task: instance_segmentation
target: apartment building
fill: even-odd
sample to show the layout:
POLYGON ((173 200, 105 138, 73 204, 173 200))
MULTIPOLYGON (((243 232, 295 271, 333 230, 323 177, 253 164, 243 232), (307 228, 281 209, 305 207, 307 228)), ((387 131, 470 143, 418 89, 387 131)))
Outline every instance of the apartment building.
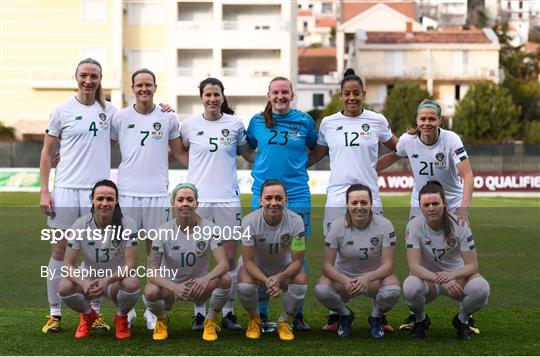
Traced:
POLYGON ((427 19, 435 20, 434 29, 441 27, 449 27, 462 26, 466 24, 467 16, 467 0, 415 0, 416 5, 417 15, 421 22, 427 25, 429 20, 427 19))
POLYGON ((296 90, 297 94, 297 108, 303 111, 309 111, 313 109, 321 109, 330 103, 333 94, 339 90, 339 84, 340 80, 336 70, 337 63, 336 60, 336 47, 324 47, 322 48, 298 48, 298 72, 299 70, 298 82, 296 90))
POLYGON ((183 1, 150 0, 138 1, 99 0, 49 1, 0 1, 2 15, 0 19, 2 48, 0 55, 0 97, 0 120, 7 125, 15 126, 18 136, 44 133, 53 105, 75 93, 76 85, 73 77, 76 63, 83 58, 92 57, 100 61, 103 67, 103 86, 107 98, 119 108, 132 104, 134 100, 130 87, 131 73, 143 66, 155 71, 158 87, 157 100, 175 106, 180 120, 202 111, 197 84, 208 76, 215 76, 223 81, 230 104, 247 123, 254 113, 264 108, 269 80, 278 75, 289 77, 295 82, 297 73, 296 48, 296 3, 288 0, 199 0, 183 1))
POLYGON ((367 96, 366 101, 378 109, 382 108, 386 97, 394 85, 402 81, 416 82, 425 87, 442 105, 443 115, 450 117, 454 115, 456 103, 463 98, 472 82, 480 80, 491 80, 498 83, 499 77, 499 43, 495 34, 490 28, 482 30, 425 31, 391 32, 374 31, 368 32, 360 32, 356 41, 356 50, 354 58, 354 67, 366 83, 367 96))

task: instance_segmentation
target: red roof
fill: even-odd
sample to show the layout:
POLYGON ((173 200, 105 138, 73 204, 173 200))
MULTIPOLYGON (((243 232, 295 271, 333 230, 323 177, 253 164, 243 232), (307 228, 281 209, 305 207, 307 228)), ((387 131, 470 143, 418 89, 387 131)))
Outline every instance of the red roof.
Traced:
POLYGON ((309 74, 324 75, 337 70, 336 48, 298 48, 298 61, 299 74, 309 74))
POLYGON ((316 27, 336 27, 336 24, 337 22, 335 18, 321 18, 316 21, 316 27))
POLYGON ((299 10, 298 16, 312 16, 312 11, 310 10, 301 10, 300 12, 299 10))
POLYGON ((367 39, 366 43, 374 44, 377 43, 383 43, 387 44, 392 43, 487 43, 492 43, 482 31, 443 32, 433 31, 429 31, 427 32, 413 32, 411 35, 404 32, 367 32, 367 39))
POLYGON ((389 0, 369 1, 365 1, 364 0, 351 2, 349 1, 344 1, 342 9, 343 13, 343 22, 345 22, 376 5, 382 3, 387 6, 397 11, 410 18, 414 19, 416 18, 415 5, 413 1, 407 1, 397 2, 389 0))

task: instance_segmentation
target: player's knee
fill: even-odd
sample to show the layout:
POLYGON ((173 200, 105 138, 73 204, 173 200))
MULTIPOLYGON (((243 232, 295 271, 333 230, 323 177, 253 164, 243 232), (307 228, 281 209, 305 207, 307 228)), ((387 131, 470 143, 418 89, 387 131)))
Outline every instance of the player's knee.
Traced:
POLYGON ((238 293, 240 297, 248 297, 256 293, 257 287, 257 286, 253 284, 243 283, 239 283, 238 286, 238 293))
POLYGON ((325 284, 319 284, 321 283, 315 285, 314 291, 315 297, 319 300, 323 299, 329 295, 331 294, 331 287, 325 284))
POLYGON ((425 284, 423 280, 415 276, 409 275, 403 283, 403 293, 405 301, 413 301, 417 299, 421 296, 423 297, 427 294, 427 290, 425 284))
POLYGON ((389 285, 381 288, 378 293, 382 298, 384 300, 391 304, 395 305, 399 300, 401 290, 399 286, 397 285, 389 285))
POLYGON ((162 295, 163 295, 160 288, 156 285, 151 283, 149 283, 145 286, 144 293, 144 297, 149 301, 155 301, 161 299, 162 299, 162 295))
POLYGON ((218 287, 222 289, 229 289, 232 285, 232 280, 229 274, 224 274, 220 279, 220 283, 218 287))
POLYGON ((122 280, 120 284, 122 290, 128 293, 132 293, 138 291, 140 286, 138 278, 132 277, 127 277, 123 279, 122 280))
POLYGON ((66 278, 63 278, 60 282, 59 286, 57 291, 59 296, 62 297, 72 295, 75 291, 75 287, 74 283, 70 280, 66 278))
POLYGON ((304 299, 307 292, 307 284, 301 284, 303 285, 297 284, 289 284, 287 291, 296 299, 304 299))
POLYGON ((476 299, 485 301, 486 304, 490 294, 490 286, 486 279, 482 277, 478 277, 471 280, 465 285, 464 290, 464 295, 469 296, 476 298, 476 299))

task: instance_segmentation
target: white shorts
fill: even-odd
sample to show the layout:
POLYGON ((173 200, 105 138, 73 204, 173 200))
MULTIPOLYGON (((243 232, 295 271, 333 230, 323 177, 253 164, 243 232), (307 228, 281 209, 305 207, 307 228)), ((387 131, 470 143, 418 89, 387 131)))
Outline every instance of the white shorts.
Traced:
POLYGON ((91 193, 91 189, 78 189, 57 187, 55 186, 52 192, 52 198, 53 212, 51 216, 48 216, 47 223, 50 228, 65 229, 69 229, 79 217, 89 214, 92 205, 90 197, 91 193))
MULTIPOLYGON (((323 234, 325 237, 330 229, 331 223, 337 218, 345 216, 346 210, 346 191, 338 193, 327 194, 326 206, 325 207, 323 222, 323 234)), ((381 202, 375 202, 374 200, 372 209, 373 213, 379 215, 383 215, 383 211, 381 202)))
POLYGON ((152 197, 144 197, 119 195, 119 203, 123 214, 131 218, 135 221, 137 228, 147 230, 152 229, 156 229, 167 221, 172 217, 170 201, 168 196, 152 197))
POLYGON ((197 214, 206 219, 214 223, 221 228, 228 227, 232 229, 236 226, 241 226, 242 218, 242 210, 240 200, 235 202, 200 202, 197 210, 197 214))

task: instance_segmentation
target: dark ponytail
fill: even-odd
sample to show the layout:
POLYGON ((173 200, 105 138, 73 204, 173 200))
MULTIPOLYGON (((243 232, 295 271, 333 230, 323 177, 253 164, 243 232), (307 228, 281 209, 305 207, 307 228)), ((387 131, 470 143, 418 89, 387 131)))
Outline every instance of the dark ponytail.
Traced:
POLYGON ((219 79, 211 77, 209 77, 200 82, 199 87, 200 96, 202 99, 204 88, 207 85, 216 85, 220 87, 223 98, 223 101, 220 109, 221 113, 230 114, 228 115, 232 115, 236 112, 231 108, 229 106, 224 91, 224 85, 219 79))
MULTIPOLYGON (((105 179, 97 182, 92 189, 90 199, 93 200, 95 192, 97 187, 104 186, 112 188, 115 190, 116 199, 117 203, 113 211, 113 215, 112 219, 111 226, 116 227, 116 229, 119 234, 115 233, 115 236, 121 237, 123 229, 122 224, 122 220, 123 216, 118 200, 118 189, 116 185, 113 181, 105 179)), ((91 211, 93 219, 94 217, 95 208, 92 203, 91 211)))
POLYGON ((345 83, 350 81, 354 81, 358 82, 363 91, 364 85, 362 79, 357 75, 355 73, 354 69, 350 68, 348 68, 344 73, 344 77, 341 82, 340 86, 341 90, 342 90, 345 83))
POLYGON ((446 200, 442 184, 438 181, 434 180, 430 180, 423 186, 419 193, 419 197, 418 198, 419 202, 422 195, 427 194, 439 194, 442 200, 444 205, 442 219, 442 224, 444 235, 445 241, 452 237, 453 233, 453 229, 452 218, 448 212, 446 200))

